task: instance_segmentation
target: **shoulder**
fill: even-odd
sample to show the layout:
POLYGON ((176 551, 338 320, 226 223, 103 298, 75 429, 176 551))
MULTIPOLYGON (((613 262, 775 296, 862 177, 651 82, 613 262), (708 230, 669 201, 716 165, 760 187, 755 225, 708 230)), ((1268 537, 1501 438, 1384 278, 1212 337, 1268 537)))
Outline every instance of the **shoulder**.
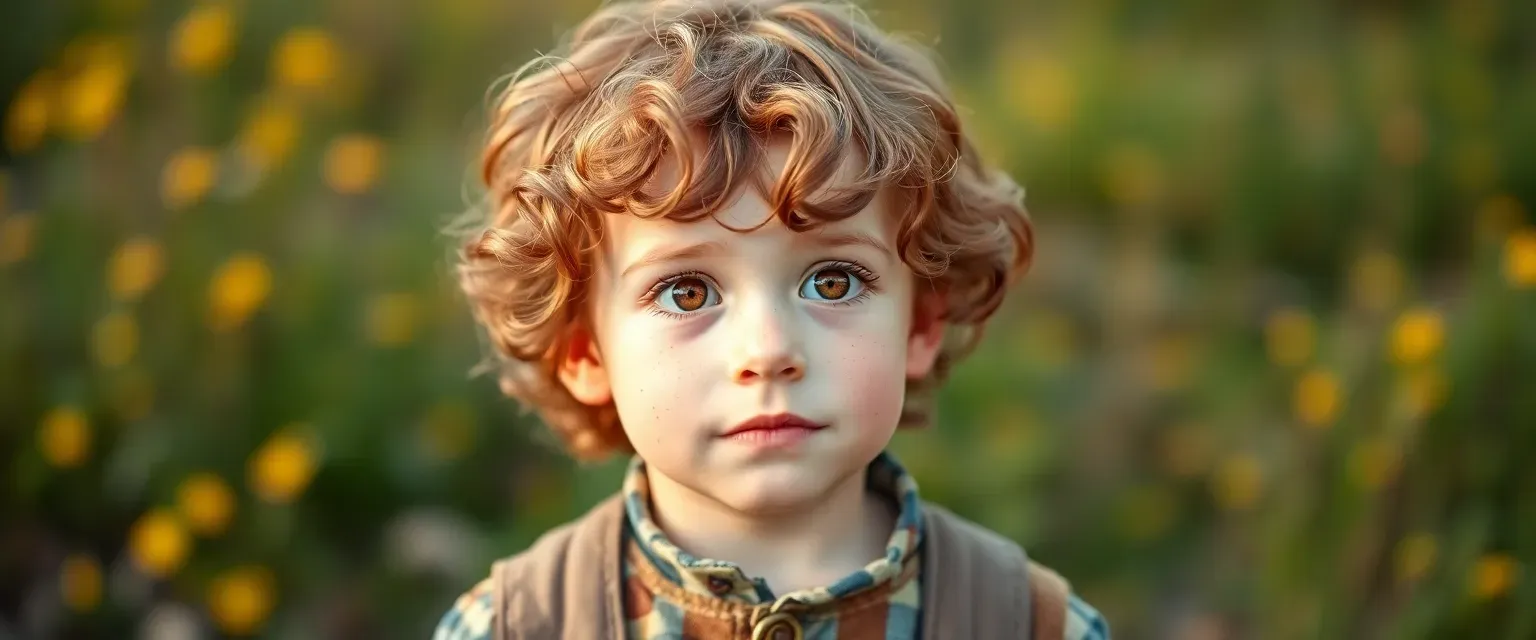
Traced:
POLYGON ((1070 582, 1052 569, 1031 561, 1029 569, 1030 593, 1030 606, 1036 608, 1044 607, 1055 613, 1035 620, 1034 634, 1037 638, 1043 636, 1042 640, 1054 640, 1058 637, 1064 640, 1108 640, 1110 636, 1107 622, 1099 612, 1080 598, 1072 589, 1070 582))
POLYGON ((1022 548, 1012 540, 933 503, 924 502, 923 506, 929 539, 938 538, 946 548, 966 547, 978 563, 972 566, 978 569, 1000 569, 1012 575, 1007 579, 1042 580, 1034 589, 1047 588, 1058 594, 1051 600, 1064 604, 1064 616, 1059 619, 1063 640, 1109 640, 1110 635, 1107 622, 1096 609, 1072 593, 1070 583, 1048 568, 1030 560, 1022 548), (1046 587, 1047 582, 1054 586, 1046 587))
POLYGON ((1066 622, 1064 626, 1064 640, 1109 640, 1111 636, 1107 622, 1097 610, 1074 594, 1069 596, 1066 622))
POLYGON ((524 551, 497 561, 491 567, 490 575, 459 597, 441 620, 433 636, 434 640, 489 640, 494 637, 494 625, 499 613, 504 619, 517 619, 520 630, 535 634, 560 629, 566 612, 569 581, 583 582, 585 576, 572 573, 573 564, 583 557, 590 563, 594 554, 583 545, 598 544, 616 524, 620 509, 616 501, 607 500, 595 507, 584 516, 544 533, 524 551))
POLYGON ((493 599, 494 587, 494 579, 487 577, 457 599, 452 607, 440 620, 432 636, 433 640, 489 640, 492 636, 491 629, 494 607, 493 599))
POLYGON ((491 582, 503 585, 504 595, 509 588, 515 591, 526 591, 544 583, 559 578, 576 539, 584 526, 590 522, 592 515, 588 515, 546 531, 525 550, 514 555, 497 560, 492 566, 491 582))
POLYGON ((1016 542, 965 518, 938 504, 924 501, 921 506, 924 514, 925 530, 923 534, 926 540, 950 548, 962 548, 985 557, 994 566, 1022 567, 1025 557, 1023 550, 1016 542))

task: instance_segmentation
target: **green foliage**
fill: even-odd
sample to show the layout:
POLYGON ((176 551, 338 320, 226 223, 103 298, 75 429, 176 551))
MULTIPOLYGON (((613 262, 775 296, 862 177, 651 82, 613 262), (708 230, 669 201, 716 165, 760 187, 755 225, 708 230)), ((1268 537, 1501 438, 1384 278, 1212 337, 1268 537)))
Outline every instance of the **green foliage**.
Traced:
MULTIPOLYGON (((936 41, 983 150, 1027 185, 1039 246, 1035 267, 943 393, 939 428, 899 435, 894 446, 928 496, 1019 540, 1069 577, 1123 637, 1532 638, 1536 629, 1536 345, 1536 109, 1536 11, 1522 3, 1485 1, 1445 6, 1076 2, 1047 7, 985 0, 941 4, 894 0, 872 6, 877 22, 936 41)), ((452 281, 448 224, 463 208, 485 86, 572 26, 591 5, 471 0, 379 7, 369 3, 205 2, 174 6, 122 0, 74 5, 10 3, 0 69, 0 462, 0 636, 85 637, 172 634, 176 625, 280 637, 424 637, 455 596, 504 556, 617 488, 619 463, 578 468, 550 448, 538 425, 471 370, 485 352, 452 281)))

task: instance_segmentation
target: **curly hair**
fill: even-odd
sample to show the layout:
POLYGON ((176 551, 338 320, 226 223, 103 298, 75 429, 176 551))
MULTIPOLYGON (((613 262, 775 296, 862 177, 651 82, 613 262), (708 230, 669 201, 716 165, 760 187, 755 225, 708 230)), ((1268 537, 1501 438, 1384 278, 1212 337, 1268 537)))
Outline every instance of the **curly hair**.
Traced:
POLYGON ((1032 259, 1033 234, 1018 183, 983 163, 961 125, 954 100, 925 49, 877 29, 855 5, 823 1, 653 0, 607 3, 580 24, 559 48, 526 64, 494 92, 480 166, 486 200, 472 215, 457 262, 458 281, 495 351, 491 359, 505 394, 536 410, 572 456, 589 460, 632 451, 613 406, 589 407, 574 399, 556 377, 568 329, 587 321, 583 303, 606 213, 689 221, 710 217, 744 185, 754 186, 782 222, 796 232, 858 213, 885 187, 898 193, 897 253, 915 275, 943 293, 947 337, 931 374, 909 382, 901 426, 923 426, 931 420, 932 393, 955 360, 971 350, 1011 281, 1023 274, 1032 259), (756 171, 764 162, 763 140, 772 135, 787 135, 791 144, 782 170, 771 186, 756 171), (670 191, 649 194, 646 186, 668 153, 675 153, 681 177, 670 191), (840 159, 850 148, 863 154, 862 174, 847 184, 829 184, 840 159))

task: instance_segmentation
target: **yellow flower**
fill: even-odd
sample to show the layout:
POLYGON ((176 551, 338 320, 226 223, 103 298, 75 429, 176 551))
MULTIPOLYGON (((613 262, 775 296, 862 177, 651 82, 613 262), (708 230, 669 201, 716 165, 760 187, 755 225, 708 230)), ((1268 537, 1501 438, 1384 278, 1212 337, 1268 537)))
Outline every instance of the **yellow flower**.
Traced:
POLYGON ((1341 406, 1339 382, 1333 374, 1324 370, 1316 369, 1307 372, 1299 379, 1295 387, 1293 402, 1295 415, 1305 425, 1318 428, 1329 426, 1336 418, 1341 406))
POLYGON ((1404 277, 1402 265, 1395 256, 1380 250, 1368 250, 1357 259, 1351 269, 1349 285, 1352 299, 1359 305, 1369 310, 1385 310, 1397 301, 1403 287, 1404 277))
POLYGON ((7 147, 14 153, 24 153, 35 149, 44 139, 53 117, 50 111, 54 95, 57 90, 53 72, 42 69, 18 89, 6 113, 5 136, 7 147))
POLYGON ((90 54, 85 67, 64 82, 60 96, 60 127, 66 135, 79 140, 84 140, 96 137, 111 123, 121 108, 129 78, 129 69, 122 46, 104 43, 89 48, 90 54))
POLYGON ((1440 314, 1431 309, 1419 308, 1404 313, 1395 323, 1391 333, 1391 352, 1395 363, 1406 366, 1420 364, 1434 357, 1441 350, 1444 340, 1444 323, 1440 314))
POLYGON ((145 514, 133 525, 129 533, 129 555, 137 567, 152 576, 167 577, 177 572, 185 562, 190 552, 190 539, 181 522, 169 510, 157 509, 145 514))
POLYGON ((63 561, 60 573, 60 589, 64 602, 73 610, 81 613, 92 611, 99 605, 102 592, 102 571, 99 563, 94 557, 83 554, 72 554, 63 561))
POLYGON ((167 163, 162 172, 161 179, 161 193, 163 202, 168 209, 175 210, 196 204, 202 200, 215 184, 218 174, 218 158, 214 150, 203 147, 188 147, 177 152, 167 163))
POLYGON ((1527 289, 1536 287, 1536 227, 1527 227, 1514 232, 1506 239, 1504 249, 1504 274, 1509 283, 1516 288, 1527 289))
POLYGON ((163 248, 155 239, 147 237, 138 237, 129 240, 119 247, 109 261, 107 275, 109 291, 116 299, 128 301, 135 300, 156 284, 164 272, 165 264, 163 248))
POLYGON ((97 362, 104 368, 115 368, 127 364, 135 355, 138 344, 138 327, 132 316, 124 312, 116 311, 109 314, 98 321, 93 331, 93 347, 97 362))
POLYGON ((227 528, 235 509, 235 497, 229 486, 216 474, 204 472, 191 475, 182 482, 177 491, 178 510, 192 532, 207 537, 214 537, 222 534, 227 528))
POLYGON ((175 25, 170 38, 169 53, 171 64, 176 68, 189 73, 205 74, 223 67, 233 50, 234 18, 229 6, 223 2, 209 2, 194 8, 175 25))
POLYGON ((1265 329, 1267 350, 1272 363, 1283 366, 1299 366, 1306 363, 1311 357, 1315 348, 1316 338, 1316 326, 1312 317, 1304 311, 1297 309, 1283 309, 1270 316, 1265 329))
POLYGON ((1022 115, 1037 128, 1044 131, 1062 131, 1071 125, 1077 101, 1077 88, 1070 70, 1057 58, 1021 50, 1016 46, 1002 48, 1003 58, 998 64, 1000 86, 1006 89, 1008 103, 1014 112, 1022 115))
POLYGON ((338 54, 336 46, 330 36, 321 29, 309 27, 301 27, 289 31, 276 45, 271 64, 271 72, 277 84, 294 88, 311 89, 325 86, 332 78, 336 70, 338 54))
POLYGON ((259 566, 243 566, 231 569, 221 574, 210 583, 207 599, 208 608, 212 617, 223 632, 230 635, 250 635, 259 631, 269 616, 275 602, 276 581, 270 570, 259 566))
POLYGON ((462 457, 473 445, 475 433, 474 415, 469 408, 460 402, 442 402, 432 408, 421 423, 421 439, 427 454, 433 459, 441 461, 451 461, 462 457))
POLYGON ((1518 561, 1504 553, 1488 553, 1479 558, 1473 568, 1469 586, 1474 597, 1484 600, 1496 598, 1503 595, 1519 582, 1522 568, 1518 561))
POLYGON ((277 97, 269 97, 259 104, 242 131, 239 146, 245 156, 260 169, 267 170, 278 166, 288 158, 297 143, 301 128, 300 116, 297 106, 289 100, 277 97))
POLYGON ((1245 510, 1255 505, 1262 494, 1263 486, 1263 473, 1259 461, 1251 455, 1239 453, 1231 456, 1221 462, 1214 477, 1213 492, 1219 506, 1228 510, 1245 510))
POLYGON ((1132 143, 1120 143, 1111 149, 1102 161, 1103 187, 1110 199, 1119 206, 1136 207, 1155 203, 1161 197, 1164 190, 1163 167, 1158 157, 1145 147, 1132 143))
POLYGON ((312 436, 300 425, 292 425, 276 433, 253 454, 248 465, 248 480, 253 492, 264 501, 276 504, 284 504, 292 502, 306 489, 317 468, 316 444, 312 436))
POLYGON ((1415 582, 1425 577, 1434 565, 1437 555, 1437 545, 1435 540, 1430 534, 1419 532, 1407 536, 1398 543, 1395 553, 1397 576, 1402 582, 1415 582))
POLYGON ((324 179, 331 188, 342 194, 359 194, 367 191, 375 182, 380 171, 383 144, 377 137, 360 134, 352 134, 338 138, 329 145, 324 157, 324 179))
POLYGON ((1402 455, 1397 445, 1380 438, 1370 438, 1359 443, 1350 451, 1347 464, 1350 476, 1358 487, 1365 490, 1373 490, 1380 489, 1394 478, 1401 467, 1402 455))
POLYGON ((387 347, 398 346, 408 343, 413 338, 419 314, 419 306, 414 296, 409 293, 391 293, 376 296, 370 301, 367 312, 367 335, 372 342, 378 345, 387 347))
POLYGON ((17 263, 27 258, 30 254, 37 226, 37 216, 30 213, 17 213, 0 218, 0 267, 17 263))
POLYGON ((92 444, 92 433, 86 416, 77 408, 65 406, 56 408, 45 416, 40 426, 39 445, 45 458, 50 464, 62 468, 70 468, 78 466, 89 457, 92 444))
POLYGON ((271 291, 271 274, 262 256, 252 253, 240 253, 233 256, 220 267, 215 274, 210 287, 210 322, 215 329, 226 330, 235 328, 243 324, 253 312, 262 306, 271 291))

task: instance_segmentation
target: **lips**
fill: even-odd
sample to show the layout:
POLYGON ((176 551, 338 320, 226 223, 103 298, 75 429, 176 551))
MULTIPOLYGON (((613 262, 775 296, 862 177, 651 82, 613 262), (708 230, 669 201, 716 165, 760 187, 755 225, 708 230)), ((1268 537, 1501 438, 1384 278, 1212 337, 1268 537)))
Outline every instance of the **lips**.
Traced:
POLYGON ((802 430, 811 431, 819 430, 828 426, 791 413, 782 413, 770 415, 760 415, 740 423, 731 429, 722 434, 721 437, 730 437, 751 432, 764 431, 802 430))

